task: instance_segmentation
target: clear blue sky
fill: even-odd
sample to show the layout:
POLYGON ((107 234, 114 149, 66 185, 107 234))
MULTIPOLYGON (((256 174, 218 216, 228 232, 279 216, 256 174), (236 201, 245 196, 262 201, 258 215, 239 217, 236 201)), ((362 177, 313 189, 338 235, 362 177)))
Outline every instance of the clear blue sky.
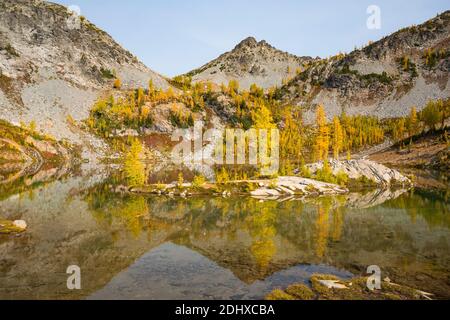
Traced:
POLYGON ((152 69, 165 75, 172 76, 183 73, 200 66, 229 50, 246 37, 253 36, 258 40, 265 40, 277 48, 294 54, 325 57, 341 52, 349 52, 356 46, 360 46, 371 40, 377 40, 403 27, 421 23, 450 8, 450 2, 446 0, 313 0, 157 0, 53 0, 52 2, 80 7, 82 15, 107 32, 117 41, 152 69), (366 8, 373 3, 381 8, 381 30, 370 30, 365 26, 368 16, 366 8))

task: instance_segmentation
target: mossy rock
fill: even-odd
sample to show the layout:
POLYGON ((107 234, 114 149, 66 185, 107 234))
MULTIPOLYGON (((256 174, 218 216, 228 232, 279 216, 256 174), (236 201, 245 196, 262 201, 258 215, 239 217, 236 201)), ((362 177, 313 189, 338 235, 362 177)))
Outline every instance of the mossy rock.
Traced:
POLYGON ((382 289, 389 292, 390 293, 398 296, 403 297, 410 299, 420 299, 420 294, 415 289, 401 285, 393 284, 385 282, 383 282, 382 285, 382 289))
POLYGON ((340 281, 340 283, 345 284, 339 278, 333 275, 323 274, 314 274, 310 279, 311 285, 313 289, 317 294, 319 299, 324 300, 322 299, 329 300, 337 300, 341 299, 341 291, 345 290, 349 290, 347 289, 335 289, 327 287, 318 281, 323 280, 333 280, 340 281))
POLYGON ((386 299, 378 295, 378 291, 370 291, 367 287, 367 278, 362 277, 354 278, 348 281, 344 281, 335 276, 331 275, 315 275, 311 277, 311 282, 313 289, 318 295, 318 299, 323 300, 381 300, 386 299), (344 285, 348 288, 342 289, 332 288, 328 288, 324 285, 319 282, 319 280, 338 280, 340 284, 344 285))
POLYGON ((395 294, 389 293, 385 293, 384 296, 386 299, 387 300, 401 300, 401 297, 395 294))
POLYGON ((274 301, 273 300, 277 301, 284 300, 295 300, 297 299, 293 296, 289 294, 288 294, 282 290, 278 289, 276 289, 267 295, 265 299, 274 301))
POLYGON ((284 291, 279 289, 275 290, 265 298, 269 300, 315 300, 313 299, 322 300, 418 300, 422 298, 419 291, 409 287, 397 284, 386 282, 382 282, 381 286, 381 290, 370 290, 367 286, 368 277, 356 277, 350 280, 342 280, 333 275, 314 274, 310 279, 312 289, 303 284, 294 284, 290 286, 284 291), (344 285, 347 288, 329 288, 320 282, 320 280, 336 280, 340 284, 344 285))
POLYGON ((293 296, 297 299, 304 300, 313 300, 316 296, 316 294, 307 286, 303 284, 295 284, 290 286, 286 289, 286 293, 293 296))

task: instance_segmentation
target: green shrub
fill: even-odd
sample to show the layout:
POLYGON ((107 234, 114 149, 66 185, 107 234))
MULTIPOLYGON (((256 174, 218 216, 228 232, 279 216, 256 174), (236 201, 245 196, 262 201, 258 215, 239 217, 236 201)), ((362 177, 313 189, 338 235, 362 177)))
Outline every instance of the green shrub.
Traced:
POLYGON ((176 111, 170 110, 169 118, 170 118, 171 123, 174 127, 181 128, 186 128, 193 127, 194 125, 194 120, 191 112, 188 116, 184 115, 179 111, 176 111))
POLYGON ((20 56, 18 52, 10 45, 12 44, 9 44, 3 49, 7 52, 12 56, 18 57, 20 56))
POLYGON ((329 165, 328 161, 324 161, 324 163, 322 169, 317 170, 317 171, 314 178, 317 180, 329 183, 336 183, 336 178, 335 178, 331 169, 329 165))
POLYGON ((346 186, 349 180, 349 178, 347 174, 343 171, 342 170, 338 172, 336 176, 336 183, 340 185, 341 186, 346 186))
POLYGON ((300 172, 301 177, 306 178, 311 178, 312 175, 308 167, 304 165, 301 169, 301 174, 300 172))
POLYGON ((107 79, 111 79, 115 78, 115 76, 113 72, 111 70, 102 68, 101 67, 100 72, 103 78, 107 79))

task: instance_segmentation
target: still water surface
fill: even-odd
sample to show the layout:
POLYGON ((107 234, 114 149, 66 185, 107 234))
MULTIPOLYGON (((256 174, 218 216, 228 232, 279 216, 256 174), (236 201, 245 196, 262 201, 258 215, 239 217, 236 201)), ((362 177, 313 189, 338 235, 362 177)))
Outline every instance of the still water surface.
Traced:
POLYGON ((0 236, 0 299, 259 299, 275 288, 284 287, 294 282, 307 282, 312 273, 329 273, 345 278, 364 274, 368 265, 378 265, 391 280, 431 292, 442 298, 450 298, 450 206, 445 196, 404 190, 390 191, 375 191, 336 197, 263 201, 249 197, 231 198, 210 197, 180 198, 116 194, 111 192, 103 176, 80 177, 54 182, 0 201, 0 218, 27 220, 29 228, 22 236, 0 236), (66 268, 70 265, 78 265, 81 269, 81 290, 68 290, 66 268))

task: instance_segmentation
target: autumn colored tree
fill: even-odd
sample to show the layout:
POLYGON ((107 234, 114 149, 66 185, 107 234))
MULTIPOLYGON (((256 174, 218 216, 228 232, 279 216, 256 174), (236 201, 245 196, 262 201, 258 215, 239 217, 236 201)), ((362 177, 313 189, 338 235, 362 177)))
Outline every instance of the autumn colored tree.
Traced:
POLYGON ((145 100, 145 94, 144 89, 140 87, 139 89, 138 87, 137 94, 137 104, 139 108, 144 104, 145 100))
POLYGON ((121 89, 122 83, 120 79, 118 78, 117 77, 114 81, 113 86, 116 89, 121 89))
POLYGON ((430 130, 435 131, 436 129, 436 125, 441 121, 441 117, 440 112, 438 105, 435 101, 429 101, 426 106, 422 111, 420 115, 421 119, 430 130))
POLYGON ((340 120, 343 132, 343 145, 342 149, 349 153, 353 150, 357 150, 367 146, 374 145, 380 143, 384 140, 384 133, 385 129, 377 118, 357 115, 358 116, 348 116, 344 113, 340 116, 340 120))
POLYGON ((225 184, 229 182, 230 180, 230 176, 226 168, 224 167, 223 167, 219 170, 221 171, 216 172, 216 182, 219 184, 225 184))
POLYGON ((149 95, 155 91, 155 88, 154 83, 152 79, 150 79, 148 83, 148 93, 149 95))
POLYGON ((414 107, 412 107, 410 113, 407 123, 408 131, 409 136, 411 140, 410 139, 410 144, 412 143, 412 139, 417 133, 418 131, 419 123, 416 108, 414 107))
POLYGON ((327 160, 328 156, 329 147, 330 139, 330 130, 326 118, 324 107, 321 105, 319 105, 316 112, 316 132, 314 150, 314 156, 316 160, 327 160))
POLYGON ((228 84, 228 94, 231 94, 229 95, 234 96, 236 94, 238 94, 239 88, 239 82, 236 80, 230 80, 228 84))
POLYGON ((291 112, 291 110, 287 110, 284 115, 284 127, 281 132, 280 139, 280 153, 282 164, 282 168, 286 174, 292 174, 292 162, 298 165, 303 162, 303 151, 302 151, 304 140, 303 123, 300 111, 291 112))
POLYGON ((333 141, 332 145, 334 158, 338 160, 339 160, 339 155, 343 148, 344 141, 343 140, 344 136, 343 135, 342 125, 341 127, 340 121, 338 117, 334 117, 333 122, 333 141))
POLYGON ((403 140, 405 135, 406 129, 405 122, 406 124, 406 122, 404 118, 402 118, 395 121, 393 131, 393 137, 395 141, 399 142, 403 140))
POLYGON ((438 100, 437 103, 437 107, 440 113, 441 123, 441 129, 444 129, 445 127, 445 122, 450 116, 450 98, 449 98, 444 101, 445 100, 438 100))
POLYGON ((404 56, 402 59, 402 63, 403 71, 408 71, 409 69, 410 64, 410 60, 408 56, 404 56))
POLYGON ((282 158, 293 158, 298 161, 302 156, 302 152, 303 140, 304 140, 302 127, 303 123, 300 111, 292 112, 290 110, 285 113, 284 127, 281 133, 280 141, 281 145, 281 154, 282 158))
POLYGON ((143 164, 139 158, 142 151, 143 147, 141 143, 138 139, 134 139, 131 144, 130 150, 126 153, 124 161, 124 171, 129 185, 143 185, 146 179, 145 168, 143 164))
POLYGON ((175 97, 175 94, 172 88, 173 87, 169 87, 166 92, 167 99, 170 100, 175 97))
POLYGON ((265 104, 260 101, 256 101, 253 107, 252 108, 250 115, 252 120, 253 126, 253 128, 258 129, 271 129, 276 127, 273 120, 271 112, 267 107, 265 104))
POLYGON ((177 182, 178 187, 181 188, 183 186, 184 182, 184 177, 182 172, 179 172, 177 182))
POLYGON ((255 97, 262 98, 264 95, 264 90, 256 85, 257 84, 252 84, 250 87, 250 93, 255 97))

